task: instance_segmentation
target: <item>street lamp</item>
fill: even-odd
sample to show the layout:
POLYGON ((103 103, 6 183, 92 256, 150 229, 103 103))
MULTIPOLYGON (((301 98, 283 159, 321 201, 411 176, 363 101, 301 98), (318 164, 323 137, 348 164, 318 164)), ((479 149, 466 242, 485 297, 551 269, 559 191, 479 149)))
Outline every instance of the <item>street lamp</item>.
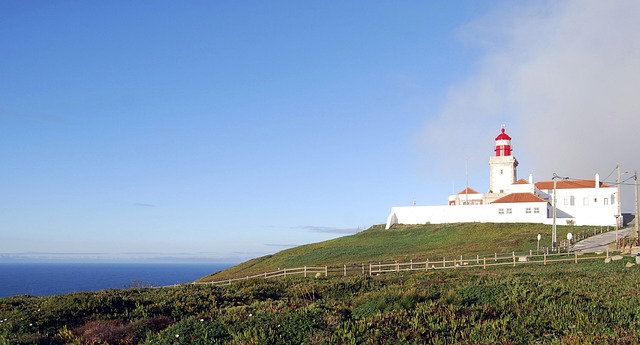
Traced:
POLYGON ((556 217, 556 208, 557 198, 556 194, 557 186, 557 179, 566 180, 570 178, 566 177, 561 177, 554 173, 552 178, 553 182, 553 216, 552 239, 552 249, 555 251, 557 248, 557 240, 556 217))

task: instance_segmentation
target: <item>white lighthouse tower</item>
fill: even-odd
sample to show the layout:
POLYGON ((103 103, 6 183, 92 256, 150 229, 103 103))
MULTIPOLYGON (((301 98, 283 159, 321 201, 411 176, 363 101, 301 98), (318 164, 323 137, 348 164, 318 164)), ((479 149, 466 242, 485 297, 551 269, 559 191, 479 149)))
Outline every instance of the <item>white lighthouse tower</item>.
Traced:
POLYGON ((517 173, 516 169, 518 162, 512 154, 511 137, 505 133, 504 125, 500 133, 495 139, 495 156, 491 156, 489 161, 490 169, 490 194, 494 194, 503 195, 509 192, 510 187, 517 179, 517 173))

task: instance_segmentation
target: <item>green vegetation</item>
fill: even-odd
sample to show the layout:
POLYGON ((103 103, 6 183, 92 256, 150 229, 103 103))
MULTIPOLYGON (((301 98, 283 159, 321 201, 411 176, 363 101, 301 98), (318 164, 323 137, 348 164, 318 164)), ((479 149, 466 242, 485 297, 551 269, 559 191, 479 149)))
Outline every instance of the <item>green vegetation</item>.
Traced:
POLYGON ((188 285, 172 288, 116 290, 45 297, 22 296, 0 299, 0 344, 426 344, 487 344, 491 343, 508 344, 551 343, 560 344, 634 344, 640 342, 640 298, 637 287, 640 276, 639 266, 625 268, 626 259, 606 264, 601 261, 575 264, 565 263, 486 269, 436 270, 411 274, 387 274, 373 277, 361 276, 337 277, 325 279, 297 278, 245 281, 232 286, 188 285))
MULTIPOLYGON (((390 273, 372 277, 362 274, 343 277, 315 278, 292 277, 241 281, 230 286, 193 285, 165 288, 141 288, 41 297, 22 296, 0 299, 0 344, 359 344, 467 344, 490 343, 515 344, 540 343, 576 344, 632 344, 640 342, 640 300, 636 286, 640 278, 640 268, 624 266, 631 258, 606 264, 601 260, 578 263, 531 264, 516 267, 470 268, 421 271, 417 273, 390 273)), ((204 279, 211 280, 308 265, 338 265, 397 260, 403 261, 450 256, 535 251, 538 232, 549 242, 551 227, 535 224, 451 224, 436 225, 395 226, 389 231, 378 225, 355 235, 286 250, 271 256, 255 259, 204 279)), ((558 238, 564 238, 567 232, 593 232, 593 228, 559 227, 558 238)))
MULTIPOLYGON (((306 266, 358 264, 382 261, 402 261, 432 259, 464 255, 488 255, 494 253, 526 252, 537 249, 537 234, 542 234, 541 246, 550 246, 551 225, 514 223, 504 224, 480 223, 459 223, 457 224, 395 225, 389 230, 385 230, 383 225, 374 226, 367 230, 356 234, 318 243, 305 245, 282 251, 276 254, 253 259, 224 271, 202 278, 201 281, 208 281, 242 277, 285 268, 294 268, 306 266)), ((557 226, 558 239, 566 238, 566 233, 593 232, 593 227, 557 226)))

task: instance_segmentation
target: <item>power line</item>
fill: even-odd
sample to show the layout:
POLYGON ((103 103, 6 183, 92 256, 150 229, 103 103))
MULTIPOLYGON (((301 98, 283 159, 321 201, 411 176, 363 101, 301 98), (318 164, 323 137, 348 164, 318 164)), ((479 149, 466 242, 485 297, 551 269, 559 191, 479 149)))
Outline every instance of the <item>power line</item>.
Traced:
POLYGON ((607 180, 616 170, 618 167, 619 166, 616 166, 607 177, 606 177, 602 180, 607 180))

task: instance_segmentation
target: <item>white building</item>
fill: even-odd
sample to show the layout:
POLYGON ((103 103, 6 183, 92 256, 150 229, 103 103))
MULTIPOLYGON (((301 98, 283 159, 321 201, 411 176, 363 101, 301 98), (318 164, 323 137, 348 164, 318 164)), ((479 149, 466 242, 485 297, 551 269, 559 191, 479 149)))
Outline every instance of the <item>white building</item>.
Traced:
MULTIPOLYGON (((393 207, 387 220, 386 229, 395 224, 419 224, 430 223, 434 224, 468 222, 495 222, 536 223, 553 224, 553 203, 554 181, 546 181, 534 183, 531 174, 528 181, 523 179, 517 180, 517 171, 518 161, 512 154, 511 138, 502 127, 501 133, 495 140, 495 156, 490 157, 490 188, 488 193, 482 194, 468 187, 459 193, 448 197, 448 206, 413 206, 393 207)), ((593 225, 615 225, 617 212, 617 189, 599 181, 599 175, 595 174, 595 180, 571 180, 559 179, 555 180, 556 200, 556 224, 593 225)))

